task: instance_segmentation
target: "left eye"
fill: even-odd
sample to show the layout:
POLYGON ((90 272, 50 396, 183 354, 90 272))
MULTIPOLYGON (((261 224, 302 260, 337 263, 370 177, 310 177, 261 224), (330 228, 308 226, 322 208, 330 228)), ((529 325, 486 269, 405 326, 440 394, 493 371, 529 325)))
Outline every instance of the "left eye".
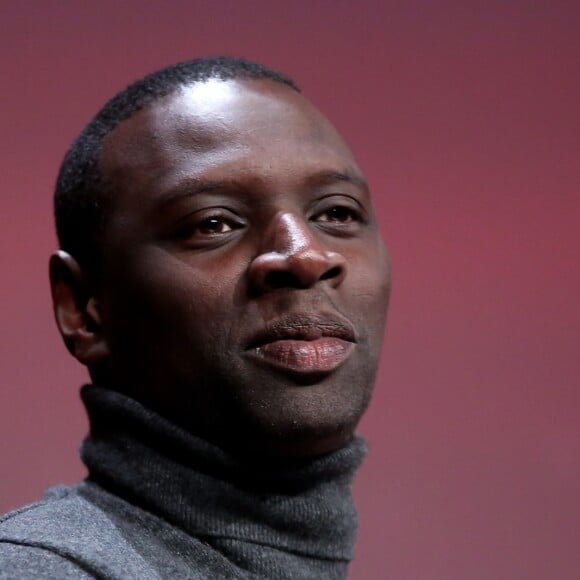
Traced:
POLYGON ((342 224, 346 224, 358 221, 360 221, 360 216, 357 211, 349 207, 343 206, 334 206, 318 215, 316 219, 321 222, 326 222, 342 224))

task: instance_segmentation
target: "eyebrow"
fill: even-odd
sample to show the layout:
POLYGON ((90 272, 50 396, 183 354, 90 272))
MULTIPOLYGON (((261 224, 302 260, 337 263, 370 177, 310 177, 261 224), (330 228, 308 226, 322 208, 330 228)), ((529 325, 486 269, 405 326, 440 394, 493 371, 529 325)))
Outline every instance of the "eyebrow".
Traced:
POLYGON ((329 185, 338 182, 347 182, 358 186, 367 191, 369 190, 368 184, 363 177, 348 170, 342 171, 323 171, 315 174, 308 177, 307 184, 314 186, 329 185))
MULTIPOLYGON (((157 209, 161 209, 177 201, 200 194, 226 188, 240 188, 243 184, 236 180, 227 180, 215 181, 201 180, 193 178, 189 178, 180 182, 166 193, 159 202, 157 209)), ((305 180, 305 184, 309 187, 319 187, 327 185, 331 185, 338 182, 346 182, 357 186, 368 192, 368 184, 364 178, 347 170, 343 171, 322 171, 308 176, 305 180)))
POLYGON ((189 178, 179 182, 176 186, 164 194, 158 205, 158 209, 161 209, 181 199, 188 198, 203 193, 214 191, 232 185, 232 182, 224 181, 210 181, 193 179, 189 178))

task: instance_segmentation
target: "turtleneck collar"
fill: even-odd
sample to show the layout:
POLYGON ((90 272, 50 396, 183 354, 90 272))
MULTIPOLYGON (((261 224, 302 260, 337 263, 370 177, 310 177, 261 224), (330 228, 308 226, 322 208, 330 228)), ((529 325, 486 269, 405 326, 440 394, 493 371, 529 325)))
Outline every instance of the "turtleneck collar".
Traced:
POLYGON ((357 436, 345 447, 333 453, 305 461, 293 462, 283 467, 245 463, 174 425, 134 400, 111 390, 95 386, 84 386, 82 397, 88 412, 91 430, 81 449, 81 456, 89 471, 89 479, 129 501, 149 511, 198 538, 229 539, 260 544, 310 557, 345 561, 352 560, 357 524, 357 518, 351 495, 352 478, 367 452, 365 442, 357 436))

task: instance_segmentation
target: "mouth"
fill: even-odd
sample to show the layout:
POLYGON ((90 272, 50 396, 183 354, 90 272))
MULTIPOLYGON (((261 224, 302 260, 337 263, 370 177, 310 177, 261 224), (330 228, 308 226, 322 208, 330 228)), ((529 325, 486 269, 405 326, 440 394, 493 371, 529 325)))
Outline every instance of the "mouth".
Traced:
POLYGON ((343 365, 351 355, 356 345, 356 338, 354 330, 351 325, 341 320, 308 316, 290 316, 277 320, 256 334, 246 350, 247 354, 259 363, 281 371, 301 375, 328 374, 343 365))

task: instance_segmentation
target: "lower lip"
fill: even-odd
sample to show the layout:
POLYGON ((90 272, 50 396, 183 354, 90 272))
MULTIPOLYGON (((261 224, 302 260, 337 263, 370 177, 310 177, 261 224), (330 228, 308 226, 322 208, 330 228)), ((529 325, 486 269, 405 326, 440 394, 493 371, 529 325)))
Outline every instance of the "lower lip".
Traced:
POLYGON ((350 356, 354 348, 353 343, 333 337, 323 337, 312 341, 300 340, 280 340, 268 343, 250 351, 262 361, 279 369, 302 373, 328 373, 340 367, 350 356))

